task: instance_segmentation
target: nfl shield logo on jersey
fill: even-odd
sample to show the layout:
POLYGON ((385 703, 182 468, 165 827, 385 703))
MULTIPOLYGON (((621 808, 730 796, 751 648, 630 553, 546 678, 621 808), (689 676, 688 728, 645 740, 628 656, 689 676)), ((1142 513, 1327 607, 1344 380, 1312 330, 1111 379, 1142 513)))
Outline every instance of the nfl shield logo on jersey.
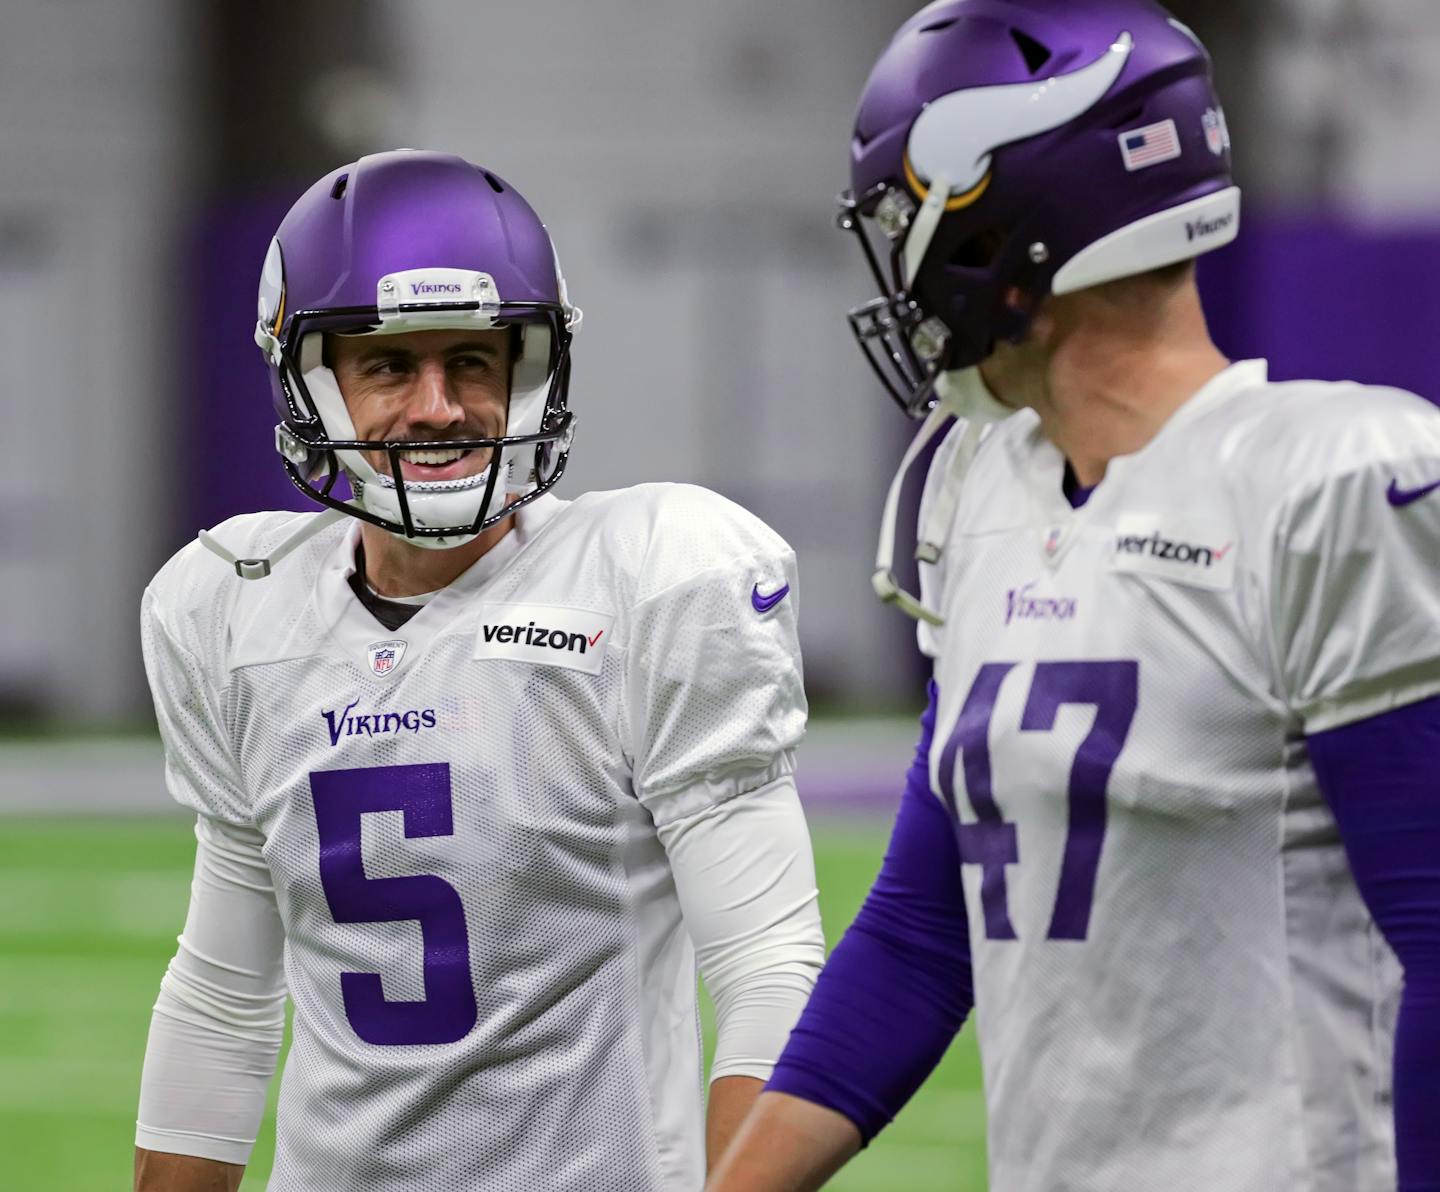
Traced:
POLYGON ((367 651, 370 669, 376 676, 383 676, 398 668, 404 654, 407 643, 400 639, 392 639, 373 643, 368 646, 367 651))

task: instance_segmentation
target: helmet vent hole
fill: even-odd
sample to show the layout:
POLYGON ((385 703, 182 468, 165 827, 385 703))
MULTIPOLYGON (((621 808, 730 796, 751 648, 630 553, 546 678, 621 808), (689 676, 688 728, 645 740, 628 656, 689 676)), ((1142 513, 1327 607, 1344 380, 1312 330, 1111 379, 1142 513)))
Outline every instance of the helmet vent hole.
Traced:
POLYGON ((950 18, 938 21, 922 27, 918 32, 921 33, 929 33, 938 32, 948 28, 955 24, 958 18, 950 18))
POLYGON ((1127 111, 1119 118, 1109 123, 1108 127, 1112 129, 1122 129, 1130 127, 1136 124, 1144 117, 1145 111, 1143 106, 1138 106, 1127 111))
POLYGON ((332 186, 330 193, 330 197, 335 200, 339 200, 344 194, 346 190, 348 182, 348 174, 342 174, 335 182, 332 186))
POLYGON ((1012 28, 1010 32, 1013 40, 1020 51, 1030 72, 1033 74, 1039 71, 1053 56, 1051 50, 1021 30, 1012 28))
POLYGON ((504 193, 504 187, 498 179, 494 175, 487 171, 482 171, 487 182, 493 191, 498 194, 504 193))

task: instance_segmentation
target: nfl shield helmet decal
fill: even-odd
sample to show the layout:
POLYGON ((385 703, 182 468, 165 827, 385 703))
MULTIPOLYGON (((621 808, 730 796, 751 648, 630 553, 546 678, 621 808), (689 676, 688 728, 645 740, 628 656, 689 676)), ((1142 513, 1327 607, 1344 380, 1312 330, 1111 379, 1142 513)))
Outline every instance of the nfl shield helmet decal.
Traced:
POLYGON ((383 677, 391 673, 399 667, 407 646, 406 641, 401 639, 390 639, 370 644, 367 649, 369 667, 373 674, 383 677))
POLYGON ((1215 108, 1207 108, 1202 115, 1202 123, 1208 149, 1217 157, 1221 156, 1230 145, 1228 130, 1222 110, 1215 108))

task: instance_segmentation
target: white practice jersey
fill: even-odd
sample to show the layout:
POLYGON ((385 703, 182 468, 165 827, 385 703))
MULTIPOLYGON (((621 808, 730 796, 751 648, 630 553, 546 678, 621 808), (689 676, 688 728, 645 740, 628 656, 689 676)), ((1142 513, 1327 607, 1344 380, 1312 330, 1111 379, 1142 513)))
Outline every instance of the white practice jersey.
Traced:
MULTIPOLYGON (((1262 361, 1234 364, 1181 408, 1142 451, 1114 460, 1084 507, 1073 510, 1062 493, 1063 458, 1027 410, 995 426, 977 452, 939 565, 922 567, 922 594, 947 622, 920 632, 941 692, 931 764, 932 790, 957 813, 987 1100, 992 1189, 1008 1192, 1393 1192, 1392 1043, 1401 972, 1359 898, 1338 834, 1307 759, 1305 736, 1440 693, 1440 490, 1440 412, 1413 394, 1349 384, 1269 384, 1262 361)), ((955 429, 939 450, 927 489, 931 501, 960 435, 955 429)))
MULTIPOLYGON (((692 1191, 704 1181, 703 1101, 694 958, 657 828, 789 774, 805 722, 792 551, 761 522, 717 495, 690 486, 648 485, 564 502, 547 496, 518 512, 517 529, 394 633, 377 623, 348 587, 359 524, 348 520, 325 530, 260 581, 245 581, 197 544, 186 547, 158 575, 144 598, 144 645, 175 799, 203 815, 262 832, 286 934, 286 975, 294 1008, 293 1041, 282 1079, 273 1192, 692 1191)), ((233 519, 216 533, 238 556, 262 556, 312 514, 268 513, 233 519)))

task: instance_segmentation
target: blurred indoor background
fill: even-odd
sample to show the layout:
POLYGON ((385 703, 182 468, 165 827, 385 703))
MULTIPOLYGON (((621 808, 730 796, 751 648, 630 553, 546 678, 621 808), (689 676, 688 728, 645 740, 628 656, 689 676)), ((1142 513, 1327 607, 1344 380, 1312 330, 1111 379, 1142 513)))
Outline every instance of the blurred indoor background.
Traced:
MULTIPOLYGON (((0 480, 0 762, 0 810, 143 810, 165 804, 136 632, 139 592, 158 566, 201 528, 242 510, 304 506, 275 461, 266 372, 251 339, 259 264, 279 217, 310 180, 363 152, 400 145, 449 150, 483 163, 522 190, 551 228, 584 320, 571 392, 580 427, 562 494, 658 479, 695 481, 722 491, 768 519, 799 551, 806 680, 820 712, 851 715, 918 711, 923 673, 909 622, 875 602, 868 583, 883 492, 911 428, 880 393, 850 339, 843 312, 870 288, 854 245, 832 230, 833 195, 844 186, 853 104, 874 57, 915 4, 886 0, 248 0, 0 0, 0 420, 6 428, 0 480)), ((1201 266, 1216 335, 1231 356, 1268 355, 1276 377, 1360 378, 1440 396, 1440 5, 1433 0, 1175 0, 1168 6, 1211 46, 1247 201, 1241 240, 1201 266)), ((909 727, 827 730, 822 720, 810 797, 815 805, 902 770, 909 727)), ((51 886, 7 880, 0 867, 0 920, 21 921, 51 886)), ((0 1061, 0 1109, 18 1122, 19 1082, 45 1077, 0 1061)), ((20 873, 27 853, 0 819, 0 861, 20 873)), ((21 970, 0 958, 0 1024, 7 1012, 6 974, 21 970)), ((183 874, 164 922, 183 916, 183 874)))
MULTIPOLYGON (((9 447, 0 470, 1 713, 9 725, 140 726, 149 720, 135 627, 137 595, 157 566, 200 528, 238 511, 303 503, 274 460, 265 369, 250 339, 258 264, 279 217, 303 187, 329 168, 378 147, 446 148, 484 163, 519 187, 554 231, 574 297, 587 311, 572 391, 580 428, 565 491, 683 478, 720 489, 772 522, 800 552, 807 676, 818 707, 872 709, 914 703, 918 670, 906 623, 874 602, 867 581, 882 492, 909 428, 879 394, 850 340, 842 313, 869 285, 851 242, 831 230, 832 196, 845 182, 848 123, 869 64, 911 5, 890 0, 764 0, 477 3, 472 0, 274 0, 196 5, 176 0, 4 0, 0 63, 0 399, 9 447)), ((1213 47, 1247 201, 1242 241, 1204 264, 1216 332, 1231 354, 1267 353, 1278 376, 1356 377, 1440 393, 1440 5, 1424 0, 1179 0, 1170 6, 1213 47)))

